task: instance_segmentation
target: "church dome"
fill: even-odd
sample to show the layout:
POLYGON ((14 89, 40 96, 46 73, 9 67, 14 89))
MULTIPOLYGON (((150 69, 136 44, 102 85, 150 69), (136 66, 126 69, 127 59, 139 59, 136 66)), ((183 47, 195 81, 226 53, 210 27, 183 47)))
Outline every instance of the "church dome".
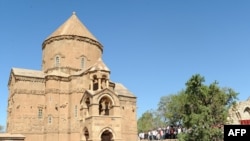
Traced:
POLYGON ((102 55, 103 47, 95 37, 78 18, 74 11, 73 14, 60 26, 49 36, 45 40, 42 45, 43 54, 43 58, 42 63, 43 71, 47 72, 52 69, 57 69, 59 68, 67 70, 67 72, 72 71, 77 71, 82 70, 88 68, 94 64, 102 55))

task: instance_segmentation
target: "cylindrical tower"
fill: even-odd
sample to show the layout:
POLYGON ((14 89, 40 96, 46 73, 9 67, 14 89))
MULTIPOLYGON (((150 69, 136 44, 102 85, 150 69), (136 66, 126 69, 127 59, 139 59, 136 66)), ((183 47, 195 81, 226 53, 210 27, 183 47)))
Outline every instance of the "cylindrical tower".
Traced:
POLYGON ((92 65, 100 58, 102 57, 103 46, 99 43, 97 39, 92 35, 84 25, 78 18, 74 12, 73 15, 65 22, 53 33, 43 42, 42 47, 43 56, 42 57, 42 68, 43 72, 47 73, 53 70, 60 70, 66 73, 70 74, 77 71, 89 68, 92 65))

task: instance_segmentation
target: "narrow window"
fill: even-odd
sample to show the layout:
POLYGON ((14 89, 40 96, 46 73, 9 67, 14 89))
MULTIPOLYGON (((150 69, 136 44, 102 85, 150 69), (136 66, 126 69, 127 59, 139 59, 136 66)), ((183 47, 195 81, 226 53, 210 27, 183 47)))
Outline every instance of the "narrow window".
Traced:
POLYGON ((55 66, 58 67, 59 67, 60 63, 60 58, 61 57, 57 56, 55 58, 55 66))
POLYGON ((87 106, 88 112, 89 112, 90 103, 90 99, 88 97, 85 102, 87 106))
POLYGON ((81 68, 84 69, 85 61, 84 57, 82 57, 81 60, 81 68))
POLYGON ((52 116, 50 114, 48 117, 48 123, 51 124, 52 122, 52 116))
POLYGON ((38 118, 41 119, 43 115, 43 110, 44 109, 40 108, 38 110, 38 118))
POLYGON ((94 75, 93 78, 93 86, 92 87, 94 91, 98 90, 98 86, 99 88, 98 84, 98 80, 96 75, 94 75))
POLYGON ((77 105, 75 105, 74 112, 74 116, 77 117, 78 116, 78 112, 77 105))

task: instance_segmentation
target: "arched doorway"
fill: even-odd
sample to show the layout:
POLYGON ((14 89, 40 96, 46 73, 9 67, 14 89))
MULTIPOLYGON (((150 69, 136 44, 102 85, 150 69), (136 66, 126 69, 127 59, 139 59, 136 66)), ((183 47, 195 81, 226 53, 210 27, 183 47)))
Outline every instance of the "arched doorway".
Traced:
POLYGON ((112 132, 108 131, 110 130, 106 130, 102 133, 101 137, 101 141, 113 141, 113 136, 112 132))
POLYGON ((83 140, 84 141, 88 141, 89 137, 89 133, 87 128, 85 127, 83 131, 82 141, 83 140))

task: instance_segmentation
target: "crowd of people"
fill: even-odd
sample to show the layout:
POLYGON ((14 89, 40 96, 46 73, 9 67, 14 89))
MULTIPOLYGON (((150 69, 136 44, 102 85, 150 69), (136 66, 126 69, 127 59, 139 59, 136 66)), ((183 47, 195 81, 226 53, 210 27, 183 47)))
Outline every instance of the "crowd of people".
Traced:
POLYGON ((159 140, 172 139, 176 139, 178 134, 182 133, 180 132, 185 132, 185 128, 184 128, 180 126, 166 126, 168 127, 154 129, 147 132, 143 132, 139 133, 138 138, 139 136, 140 141, 145 140, 153 141, 154 140, 159 140))

